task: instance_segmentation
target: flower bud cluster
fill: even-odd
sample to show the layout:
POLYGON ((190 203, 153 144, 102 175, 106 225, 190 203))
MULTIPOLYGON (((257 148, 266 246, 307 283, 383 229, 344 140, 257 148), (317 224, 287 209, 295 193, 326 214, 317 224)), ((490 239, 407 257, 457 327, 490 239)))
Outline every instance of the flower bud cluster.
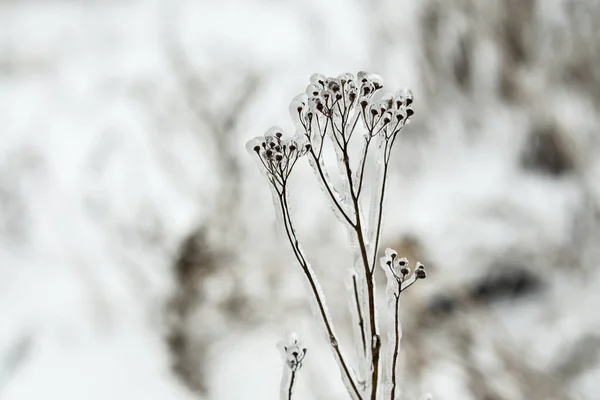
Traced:
POLYGON ((360 71, 356 76, 350 73, 345 73, 335 77, 326 77, 321 74, 313 74, 310 79, 310 83, 306 88, 305 92, 296 97, 290 106, 290 114, 303 125, 306 130, 310 130, 312 122, 318 118, 338 118, 344 115, 348 115, 350 110, 356 108, 358 104, 369 104, 375 92, 383 87, 383 79, 375 74, 360 71))
POLYGON ((394 95, 385 96, 378 101, 370 103, 364 102, 360 103, 361 111, 365 125, 371 134, 374 135, 379 132, 383 132, 388 140, 402 128, 409 123, 414 112, 412 107, 413 97, 411 90, 400 90, 394 95))
POLYGON ((399 257, 395 250, 388 248, 385 251, 385 256, 381 258, 380 262, 381 266, 389 277, 393 277, 399 285, 400 284, 407 282, 408 286, 418 279, 425 279, 427 275, 423 264, 419 262, 416 263, 415 270, 411 272, 408 259, 404 257, 399 257))
POLYGON ((286 139, 283 134, 283 130, 278 127, 271 127, 265 134, 263 138, 259 137, 248 143, 249 150, 257 154, 269 177, 278 177, 282 183, 287 179, 295 162, 307 152, 310 148, 310 144, 306 143, 304 139, 297 137, 286 139))
MULTIPOLYGON (((378 75, 361 71, 354 75, 350 73, 345 73, 335 77, 326 77, 321 74, 313 74, 305 92, 297 96, 290 105, 290 113, 305 135, 312 140, 316 136, 313 131, 313 122, 324 119, 331 119, 330 126, 335 124, 340 135, 351 134, 356 124, 350 125, 354 120, 360 116, 371 138, 380 132, 388 140, 398 133, 401 128, 410 122, 410 118, 414 113, 412 106, 413 96, 409 90, 400 90, 394 95, 387 96, 375 101, 374 94, 383 88, 383 79, 378 75), (346 127, 351 131, 346 133, 346 127)), ((318 129, 321 137, 325 134, 321 130, 327 125, 321 120, 318 129)))
POLYGON ((296 334, 292 333, 284 340, 278 343, 278 347, 282 354, 284 361, 290 370, 294 372, 298 371, 302 367, 302 363, 307 352, 307 348, 302 344, 296 334))

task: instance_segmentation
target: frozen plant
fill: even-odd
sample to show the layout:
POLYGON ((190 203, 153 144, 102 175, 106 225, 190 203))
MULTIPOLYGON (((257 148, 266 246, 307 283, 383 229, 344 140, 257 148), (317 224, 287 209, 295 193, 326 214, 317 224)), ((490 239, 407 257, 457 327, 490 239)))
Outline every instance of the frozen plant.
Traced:
MULTIPOLYGON (((384 81, 376 74, 359 72, 356 76, 348 73, 333 78, 314 73, 305 92, 291 101, 290 112, 296 128, 296 134, 288 139, 279 127, 270 128, 264 136, 251 140, 247 147, 269 182, 280 226, 306 279, 313 299, 312 306, 316 317, 321 320, 327 338, 339 367, 343 381, 352 399, 396 399, 400 393, 397 387, 397 361, 401 336, 399 316, 399 301, 401 293, 426 274, 422 264, 418 263, 412 275, 406 258, 399 258, 394 250, 387 249, 380 261, 388 280, 387 286, 388 310, 393 314, 387 341, 382 345, 378 322, 374 279, 383 221, 384 202, 392 147, 402 128, 409 123, 413 113, 413 95, 407 90, 398 91, 395 95, 378 96, 384 81), (299 159, 306 156, 337 218, 347 228, 354 260, 348 290, 357 341, 357 353, 358 365, 353 368, 340 347, 321 287, 300 245, 290 213, 288 183, 294 167, 299 159), (329 139, 336 155, 341 184, 334 185, 324 161, 324 145, 329 139), (353 165, 350 155, 357 138, 362 144, 359 161, 353 165)), ((283 350, 286 364, 282 387, 282 398, 290 399, 294 383, 306 351, 295 339, 289 339, 283 350)))
POLYGON ((277 346, 280 350, 282 354, 284 362, 284 369, 281 384, 281 399, 291 400, 297 372, 302 366, 302 362, 307 352, 307 348, 301 343, 298 337, 295 333, 291 333, 285 340, 279 342, 277 346))

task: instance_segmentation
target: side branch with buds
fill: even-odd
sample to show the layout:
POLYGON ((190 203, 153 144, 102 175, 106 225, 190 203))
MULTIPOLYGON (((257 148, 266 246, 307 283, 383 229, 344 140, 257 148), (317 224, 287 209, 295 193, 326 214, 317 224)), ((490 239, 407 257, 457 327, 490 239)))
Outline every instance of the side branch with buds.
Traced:
MULTIPOLYGON (((359 72, 356 76, 344 73, 336 78, 327 78, 319 74, 313 75, 306 91, 292 101, 290 111, 297 133, 290 139, 285 139, 281 128, 273 127, 263 136, 249 142, 247 148, 254 155, 270 186, 277 212, 278 220, 313 295, 313 310, 322 321, 345 385, 352 399, 375 399, 381 397, 382 378, 380 372, 381 339, 378 325, 374 274, 382 228, 386 186, 392 147, 402 128, 411 121, 413 96, 408 90, 375 100, 376 94, 383 86, 382 78, 374 74, 359 72), (301 156, 306 156, 335 215, 347 229, 355 255, 349 292, 357 331, 355 337, 359 339, 357 354, 360 361, 358 377, 349 365, 339 345, 319 283, 299 244, 289 207, 288 180, 297 161, 301 156), (325 166, 323 148, 325 140, 330 140, 337 156, 338 172, 342 178, 342 185, 334 185, 325 166), (350 157, 351 140, 361 131, 363 145, 360 160, 353 166, 350 157), (363 209, 364 185, 367 175, 372 181, 367 212, 363 209), (375 154, 369 163, 370 152, 375 154), (372 164, 370 172, 366 164, 372 164)), ((393 400, 396 395, 396 368, 400 337, 398 310, 400 293, 426 274, 420 263, 410 278, 398 271, 392 275, 397 288, 391 292, 388 275, 388 293, 396 306, 390 309, 395 315, 395 325, 389 332, 393 348, 385 374, 385 381, 391 383, 386 391, 386 398, 393 400)), ((397 265, 396 257, 386 253, 391 268, 397 265)), ((291 377, 291 387, 295 378, 295 370, 291 377)))

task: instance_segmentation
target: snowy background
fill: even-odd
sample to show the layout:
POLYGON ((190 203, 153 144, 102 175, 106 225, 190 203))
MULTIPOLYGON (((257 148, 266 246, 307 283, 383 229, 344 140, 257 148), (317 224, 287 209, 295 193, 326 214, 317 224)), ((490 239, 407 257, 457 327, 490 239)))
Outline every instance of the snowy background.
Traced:
MULTIPOLYGON (((306 0, 136 1, 0 0, 0 400, 162 399, 277 399, 282 364, 274 344, 289 330, 299 331, 310 349, 299 380, 297 399, 344 399, 344 390, 332 356, 310 315, 301 276, 276 231, 269 190, 243 148, 246 141, 276 124, 291 130, 287 117, 288 102, 303 89, 313 71, 330 75, 367 69, 384 76, 388 91, 407 86, 414 90, 416 115, 395 150, 383 244, 427 265, 431 277, 404 297, 403 398, 414 399, 428 391, 441 400, 600 399, 600 233, 600 3, 592 0, 306 0)), ((350 353, 350 323, 343 285, 349 254, 343 231, 330 213, 308 168, 295 170, 293 205, 302 241, 323 284, 344 345, 350 353)))

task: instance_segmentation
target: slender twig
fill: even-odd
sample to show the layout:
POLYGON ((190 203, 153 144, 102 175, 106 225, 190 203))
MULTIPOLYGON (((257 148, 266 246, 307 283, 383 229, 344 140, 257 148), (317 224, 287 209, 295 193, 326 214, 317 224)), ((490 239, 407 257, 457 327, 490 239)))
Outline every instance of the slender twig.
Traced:
POLYGON ((295 371, 291 371, 291 375, 289 384, 288 393, 288 400, 291 400, 292 398, 293 388, 295 381, 295 377, 296 373, 295 371))
MULTIPOLYGON (((384 168, 379 197, 378 207, 377 214, 377 224, 375 229, 375 233, 373 251, 373 255, 372 268, 370 274, 373 275, 375 266, 381 231, 383 218, 383 205, 385 196, 385 192, 387 177, 389 163, 389 159, 384 157, 384 168)), ((384 155, 387 151, 388 141, 386 141, 384 151, 384 155)))
POLYGON ((279 197, 279 201, 284 223, 286 234, 296 257, 309 283, 312 292, 317 303, 318 309, 325 326, 329 341, 333 349, 334 353, 340 362, 343 374, 347 379, 351 387, 351 391, 355 394, 358 399, 362 399, 360 393, 339 347, 339 343, 333 330, 322 293, 319 288, 316 278, 312 270, 309 266, 300 248, 292 223, 289 213, 289 208, 287 203, 285 190, 279 197))
POLYGON ((351 220, 347 213, 342 207, 339 201, 335 195, 333 191, 332 187, 329 183, 325 175, 321 162, 320 157, 319 159, 312 148, 308 151, 313 158, 313 159, 320 178, 333 203, 342 216, 351 227, 355 227, 355 222, 351 220))
POLYGON ((360 303, 358 292, 358 288, 355 274, 352 276, 353 284, 353 289, 356 309, 359 322, 360 331, 361 335, 361 341, 362 345, 363 353, 366 354, 366 341, 364 329, 364 322, 362 309, 360 303))
POLYGON ((394 314, 395 312, 394 335, 394 349, 392 358, 391 371, 391 389, 390 400, 395 400, 396 382, 397 359, 398 359, 400 339, 400 332, 399 309, 399 303, 401 291, 402 291, 400 282, 398 285, 398 293, 394 295, 395 301, 394 314))
POLYGON ((367 290, 367 297, 369 324, 371 344, 370 348, 371 352, 371 400, 376 400, 378 382, 379 366, 380 339, 376 320, 376 316, 373 275, 370 273, 371 269, 369 265, 368 258, 367 249, 362 226, 360 213, 361 213, 359 200, 354 191, 352 183, 352 172, 349 163, 348 150, 346 145, 342 149, 344 157, 344 164, 346 173, 346 177, 349 184, 350 195, 356 216, 356 225, 353 227, 356 234, 365 272, 365 278, 367 290))

